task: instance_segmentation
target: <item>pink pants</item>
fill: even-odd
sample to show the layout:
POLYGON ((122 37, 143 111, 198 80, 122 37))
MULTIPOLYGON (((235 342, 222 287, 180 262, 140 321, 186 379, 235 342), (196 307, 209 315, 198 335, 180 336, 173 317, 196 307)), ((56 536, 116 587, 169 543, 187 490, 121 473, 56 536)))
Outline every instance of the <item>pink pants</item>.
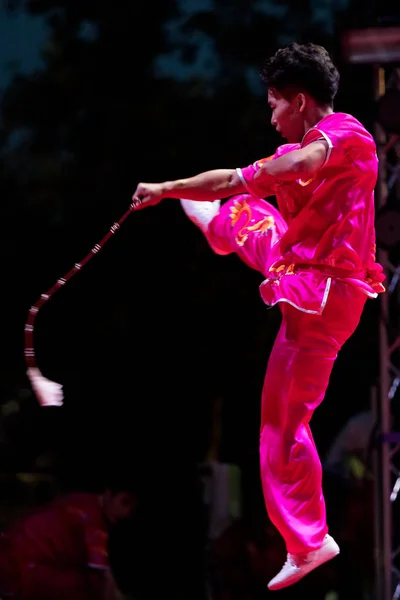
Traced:
MULTIPOLYGON (((260 461, 262 485, 266 507, 269 517, 284 538, 288 553, 300 553, 319 548, 327 531, 325 504, 322 489, 322 469, 309 424, 314 411, 324 398, 334 362, 340 349, 357 327, 364 307, 367 296, 354 286, 333 279, 326 305, 321 315, 307 314, 286 303, 281 303, 282 322, 269 359, 262 394, 260 445, 260 461)), ((278 211, 269 203, 246 196, 255 224, 270 215, 275 219, 276 230, 272 232, 243 226, 246 222, 242 219, 235 223, 232 219, 235 198, 228 200, 221 208, 219 213, 210 223, 208 232, 211 243, 225 251, 236 252, 245 263, 264 274, 269 260, 269 253, 277 251, 272 246, 287 227, 278 211)))

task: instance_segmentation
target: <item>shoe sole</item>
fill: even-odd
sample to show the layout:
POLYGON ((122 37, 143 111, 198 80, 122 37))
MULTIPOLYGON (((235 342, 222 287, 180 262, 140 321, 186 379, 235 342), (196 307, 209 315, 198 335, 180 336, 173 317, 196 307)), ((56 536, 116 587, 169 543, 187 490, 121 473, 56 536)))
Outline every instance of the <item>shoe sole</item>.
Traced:
MULTIPOLYGON (((196 215, 186 210, 187 203, 191 203, 194 201, 184 199, 180 199, 180 201, 182 208, 189 220, 193 222, 203 234, 206 238, 209 245, 215 254, 222 256, 228 255, 232 253, 231 251, 227 251, 220 249, 211 242, 208 235, 207 230, 203 225, 196 215)), ((216 212, 212 217, 216 216, 216 212)), ((188 205, 190 208, 191 204, 188 205)))
POLYGON ((268 584, 268 590, 275 591, 287 587, 296 583, 302 579, 314 570, 320 566, 331 560, 340 554, 340 550, 341 549, 337 548, 324 558, 316 564, 310 563, 309 570, 298 571, 292 576, 288 578, 283 581, 276 584, 268 584))

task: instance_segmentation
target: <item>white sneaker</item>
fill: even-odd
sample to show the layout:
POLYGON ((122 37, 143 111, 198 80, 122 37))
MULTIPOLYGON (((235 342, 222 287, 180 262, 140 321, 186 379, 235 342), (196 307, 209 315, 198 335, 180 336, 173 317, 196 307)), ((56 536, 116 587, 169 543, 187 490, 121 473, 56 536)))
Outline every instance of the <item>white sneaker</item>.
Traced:
POLYGON ((319 566, 337 556, 340 552, 339 547, 335 541, 330 535, 326 535, 320 548, 303 554, 292 554, 288 553, 286 562, 280 572, 269 582, 268 587, 271 590, 278 590, 293 584, 300 580, 306 575, 319 566))
POLYGON ((226 255, 230 253, 220 249, 210 242, 208 235, 208 228, 211 221, 218 213, 220 208, 221 202, 220 200, 212 201, 198 201, 183 199, 179 200, 185 213, 189 218, 203 233, 206 237, 211 247, 216 254, 222 255, 226 255))

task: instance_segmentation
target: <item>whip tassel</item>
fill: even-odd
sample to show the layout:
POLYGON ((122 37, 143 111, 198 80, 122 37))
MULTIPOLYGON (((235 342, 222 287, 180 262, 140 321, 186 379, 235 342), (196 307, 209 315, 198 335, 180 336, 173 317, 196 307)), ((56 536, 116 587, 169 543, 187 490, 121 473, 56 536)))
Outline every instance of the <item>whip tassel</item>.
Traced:
POLYGON ((36 363, 36 359, 34 347, 34 326, 37 315, 40 310, 56 292, 62 287, 79 271, 85 266, 90 259, 101 250, 112 235, 116 233, 122 224, 128 216, 140 203, 139 199, 134 198, 129 208, 120 219, 112 225, 107 233, 100 242, 95 245, 82 261, 75 263, 73 268, 63 277, 59 279, 47 292, 42 294, 35 304, 29 309, 28 316, 25 326, 25 340, 24 355, 27 365, 27 375, 40 406, 60 406, 63 402, 63 389, 62 385, 43 376, 36 363))

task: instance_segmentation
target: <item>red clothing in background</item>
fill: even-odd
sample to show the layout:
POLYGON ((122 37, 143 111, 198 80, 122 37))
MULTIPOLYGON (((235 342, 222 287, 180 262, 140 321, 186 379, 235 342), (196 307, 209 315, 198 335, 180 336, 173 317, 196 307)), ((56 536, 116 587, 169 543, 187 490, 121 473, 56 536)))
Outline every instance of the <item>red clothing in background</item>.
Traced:
POLYGON ((0 579, 0 591, 10 589, 15 593, 17 598, 33 600, 84 600, 98 597, 93 587, 96 582, 96 571, 108 569, 109 565, 107 548, 108 538, 107 526, 103 516, 99 494, 70 494, 58 499, 30 514, 18 522, 5 534, 3 542, 3 555, 6 554, 7 567, 0 570, 0 578, 3 569, 7 574, 3 583, 0 579))

